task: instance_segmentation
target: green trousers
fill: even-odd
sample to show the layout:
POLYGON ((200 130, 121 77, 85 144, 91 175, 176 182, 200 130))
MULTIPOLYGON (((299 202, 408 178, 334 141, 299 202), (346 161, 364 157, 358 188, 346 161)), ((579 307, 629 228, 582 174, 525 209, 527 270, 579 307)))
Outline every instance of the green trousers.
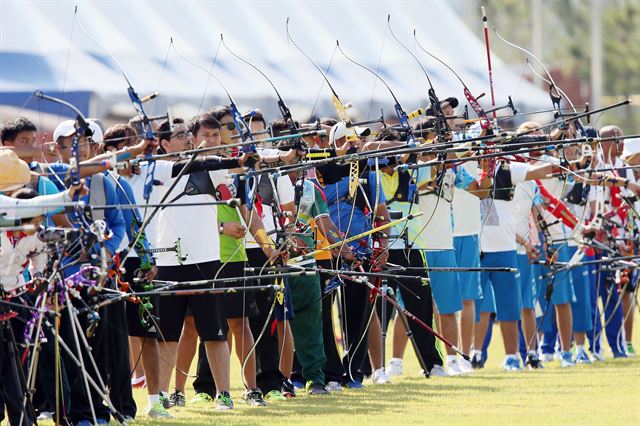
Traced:
POLYGON ((318 274, 311 276, 290 277, 288 282, 294 313, 294 319, 290 323, 293 336, 296 355, 302 367, 302 374, 306 379, 319 384, 325 385, 324 369, 326 362, 322 332, 322 310, 320 280, 318 274))

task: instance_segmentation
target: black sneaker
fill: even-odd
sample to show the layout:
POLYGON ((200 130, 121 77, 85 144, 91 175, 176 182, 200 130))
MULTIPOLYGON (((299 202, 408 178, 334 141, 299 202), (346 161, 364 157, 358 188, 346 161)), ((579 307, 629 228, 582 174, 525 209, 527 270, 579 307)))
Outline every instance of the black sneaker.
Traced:
POLYGON ((184 407, 186 404, 186 398, 184 392, 182 392, 176 389, 169 397, 170 403, 173 406, 180 407, 184 407))
POLYGON ((256 388, 256 389, 247 390, 243 396, 244 401, 248 404, 252 406, 267 406, 267 404, 260 389, 256 388))
POLYGON ((282 383, 281 387, 281 391, 282 395, 286 397, 288 399, 296 397, 295 388, 293 384, 288 380, 284 380, 282 383))
POLYGON ((159 394, 160 403, 161 403, 164 409, 168 409, 172 407, 172 403, 171 401, 170 394, 161 391, 159 394))
POLYGON ((330 393, 326 386, 322 384, 316 383, 309 381, 306 385, 306 389, 307 395, 329 395, 330 393))
POLYGON ((542 361, 539 358, 537 354, 528 354, 526 360, 525 365, 529 367, 531 369, 542 369, 543 367, 542 361))
POLYGON ((481 355, 475 354, 471 356, 471 360, 470 362, 473 369, 480 369, 484 368, 484 363, 482 360, 481 355))

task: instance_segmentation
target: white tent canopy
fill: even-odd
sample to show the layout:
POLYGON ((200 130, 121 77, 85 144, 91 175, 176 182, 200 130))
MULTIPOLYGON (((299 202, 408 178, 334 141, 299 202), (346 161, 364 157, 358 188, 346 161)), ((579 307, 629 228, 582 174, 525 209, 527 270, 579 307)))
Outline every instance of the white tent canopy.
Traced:
MULTIPOLYGON (((221 34, 234 52, 253 63, 269 77, 294 112, 305 110, 306 115, 319 99, 315 113, 331 114, 330 93, 318 71, 287 39, 285 25, 287 16, 292 37, 324 69, 329 68, 329 79, 342 100, 353 102, 361 116, 378 115, 381 106, 389 116, 393 110, 393 100, 386 88, 373 75, 351 63, 339 52, 335 52, 336 40, 353 59, 374 70, 387 82, 406 110, 426 105, 427 79, 416 61, 392 37, 387 27, 388 13, 395 33, 424 65, 440 98, 455 96, 463 103, 462 86, 455 76, 441 64, 417 49, 413 37, 414 28, 421 45, 451 66, 462 78, 474 94, 487 93, 481 102, 487 109, 490 102, 484 43, 481 39, 481 25, 471 31, 445 2, 371 2, 349 1, 325 2, 171 2, 144 0, 133 2, 78 2, 77 18, 74 22, 74 5, 66 2, 45 2, 24 0, 20 2, 2 2, 0 24, 0 92, 30 92, 37 89, 56 92, 88 92, 102 101, 89 103, 100 106, 92 115, 104 115, 112 105, 125 99, 127 84, 108 52, 118 61, 141 96, 158 90, 161 95, 151 109, 158 113, 168 104, 187 101, 197 106, 205 96, 204 108, 227 101, 223 89, 207 73, 177 56, 175 49, 213 74, 223 83, 240 107, 259 107, 276 119, 277 113, 273 88, 256 71, 233 56, 223 47, 218 50, 221 34), (79 29, 80 24, 90 36, 79 29)), ((505 104, 509 94, 520 109, 544 108, 550 103, 546 94, 507 68, 499 59, 493 57, 496 103, 505 104)))

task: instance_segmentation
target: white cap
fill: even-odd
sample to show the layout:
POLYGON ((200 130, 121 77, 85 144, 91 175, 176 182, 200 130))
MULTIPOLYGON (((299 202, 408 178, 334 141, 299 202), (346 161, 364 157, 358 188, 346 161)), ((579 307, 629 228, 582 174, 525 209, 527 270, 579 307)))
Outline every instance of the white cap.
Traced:
MULTIPOLYGON (((53 139, 56 143, 60 137, 68 137, 73 135, 76 131, 75 124, 76 124, 75 120, 65 120, 58 125, 55 129, 53 133, 53 139)), ((92 135, 91 140, 95 143, 103 143, 103 133, 99 125, 92 120, 87 120, 88 127, 92 135)))
POLYGON ((630 139, 625 139, 624 144, 623 151, 621 157, 623 160, 628 158, 639 153, 640 153, 640 138, 634 138, 630 139))
MULTIPOLYGON (((339 122, 333 126, 330 132, 329 137, 331 143, 335 143, 335 141, 340 139, 346 137, 347 127, 344 122, 339 122)), ((369 136, 371 132, 370 128, 366 127, 355 126, 355 130, 356 134, 360 137, 364 137, 369 136)))

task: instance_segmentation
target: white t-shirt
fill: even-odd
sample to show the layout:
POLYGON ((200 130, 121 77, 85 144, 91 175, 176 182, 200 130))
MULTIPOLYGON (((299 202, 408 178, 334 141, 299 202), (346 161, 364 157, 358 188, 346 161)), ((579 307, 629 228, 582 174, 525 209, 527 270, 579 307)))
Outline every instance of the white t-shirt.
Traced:
MULTIPOLYGON (((288 176, 279 176, 274 182, 277 193, 277 199, 281 205, 292 203, 294 200, 295 192, 293 184, 288 176)), ((276 219, 273 214, 273 210, 270 204, 270 200, 263 200, 262 209, 262 219, 265 231, 274 241, 276 238, 275 234, 272 232, 276 230, 276 219)), ((245 246, 247 249, 260 248, 249 231, 246 235, 245 246)), ((263 175, 261 179, 269 179, 268 175, 263 175)))
MULTIPOLYGON (((217 205, 210 205, 183 207, 168 207, 163 209, 158 213, 157 230, 157 242, 158 248, 170 248, 175 246, 177 240, 180 239, 182 256, 186 256, 182 264, 187 265, 220 260, 220 249, 219 232, 217 222, 217 205)), ((156 179, 161 181, 162 185, 153 187, 156 193, 161 199, 174 180, 171 176, 173 163, 162 164, 158 163, 155 172, 156 179)), ((214 189, 217 191, 221 185, 230 186, 227 169, 207 172, 214 189)), ((207 193, 198 193, 194 195, 185 195, 177 199, 175 203, 185 203, 212 202, 217 200, 214 195, 207 193)), ((156 253, 157 266, 176 266, 181 264, 175 252, 156 253)), ((181 177, 179 182, 165 201, 170 202, 183 192, 193 175, 186 175, 181 177)))
MULTIPOLYGON (((482 227, 480 242, 481 242, 481 251, 486 252, 499 252, 516 250, 516 243, 517 215, 514 200, 509 201, 486 198, 481 201, 482 227)), ((501 167, 509 167, 511 174, 511 181, 514 186, 524 181, 529 170, 530 166, 524 163, 507 162, 497 164, 496 171, 501 167)))
MULTIPOLYGON (((452 204, 454 226, 453 233, 454 237, 461 236, 475 235, 479 234, 481 226, 480 211, 480 199, 476 196, 462 189, 455 188, 452 204)), ((478 179, 478 163, 474 161, 468 161, 462 164, 466 171, 469 172, 474 179, 478 179)))
MULTIPOLYGON (((453 232, 451 206, 451 201, 453 197, 453 191, 455 180, 455 174, 451 169, 447 169, 444 176, 441 187, 441 193, 437 194, 433 193, 419 196, 418 207, 424 213, 419 218, 422 223, 421 229, 422 231, 421 236, 424 236, 424 242, 426 250, 442 250, 453 249, 453 232)), ((430 178, 430 172, 431 168, 426 168, 429 172, 425 174, 425 181, 430 178)), ((418 188, 425 182, 418 182, 418 188)), ((422 195, 424 190, 419 190, 422 195)))
MULTIPOLYGON (((531 231, 530 224, 531 210, 533 206, 537 188, 537 184, 533 181, 523 181, 525 182, 518 183, 515 188, 513 201, 515 205, 516 215, 516 234, 527 240, 531 241, 531 231)), ((526 252, 525 248, 521 244, 517 243, 517 252, 520 254, 525 254, 526 252)))

